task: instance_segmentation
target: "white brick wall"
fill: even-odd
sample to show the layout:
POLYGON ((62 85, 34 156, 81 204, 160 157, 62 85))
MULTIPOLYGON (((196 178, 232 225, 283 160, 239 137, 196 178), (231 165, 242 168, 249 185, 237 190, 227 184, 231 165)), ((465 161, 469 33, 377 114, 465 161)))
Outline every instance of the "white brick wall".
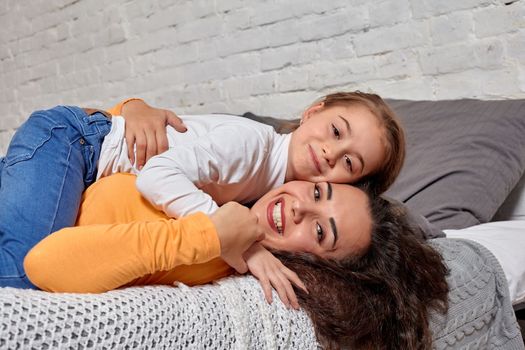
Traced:
POLYGON ((30 1, 0 0, 0 154, 4 153, 14 131, 33 110, 61 104, 107 107, 125 97, 140 96, 155 105, 174 108, 179 113, 214 112, 242 113, 247 110, 282 117, 293 117, 317 97, 330 91, 358 89, 377 92, 386 97, 417 99, 438 99, 468 97, 488 99, 501 98, 525 98, 525 0, 310 0, 159 0, 141 1, 119 0, 36 0, 30 1))

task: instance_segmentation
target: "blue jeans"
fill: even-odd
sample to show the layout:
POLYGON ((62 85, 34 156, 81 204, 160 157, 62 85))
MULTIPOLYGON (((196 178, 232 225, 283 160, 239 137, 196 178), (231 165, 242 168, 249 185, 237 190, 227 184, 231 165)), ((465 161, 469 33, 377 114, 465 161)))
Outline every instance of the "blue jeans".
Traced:
POLYGON ((97 164, 100 154, 101 145, 105 136, 110 131, 111 121, 100 112, 88 116, 80 107, 59 106, 49 110, 34 112, 14 135, 4 158, 0 159, 0 287, 37 288, 27 279, 23 266, 24 257, 33 246, 51 233, 65 227, 74 226, 84 189, 96 180, 97 164))

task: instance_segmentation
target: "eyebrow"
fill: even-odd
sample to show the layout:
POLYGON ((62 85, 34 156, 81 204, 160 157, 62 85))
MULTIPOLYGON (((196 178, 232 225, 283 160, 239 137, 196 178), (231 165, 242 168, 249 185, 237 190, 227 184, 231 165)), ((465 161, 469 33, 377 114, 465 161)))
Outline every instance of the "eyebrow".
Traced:
POLYGON ((337 229, 334 218, 332 217, 330 217, 329 220, 334 237, 334 242, 333 240, 332 248, 334 248, 336 243, 337 243, 338 238, 338 234, 337 229))
POLYGON ((350 133, 352 130, 349 123, 347 119, 340 115, 338 115, 339 118, 343 120, 346 126, 348 132, 350 133))
MULTIPOLYGON (((342 119, 345 124, 348 133, 351 134, 352 130, 350 124, 347 119, 340 115, 337 116, 341 119, 342 119)), ((361 154, 357 153, 354 155, 359 159, 362 164, 361 171, 362 174, 363 172, 365 167, 365 163, 363 158, 361 154)))
MULTIPOLYGON (((332 246, 332 248, 334 248, 336 243, 337 243, 338 238, 338 234, 337 229, 334 218, 330 216, 329 220, 333 235, 334 235, 334 240, 332 246)), ((332 196, 332 186, 328 181, 327 183, 327 200, 331 200, 332 196)))

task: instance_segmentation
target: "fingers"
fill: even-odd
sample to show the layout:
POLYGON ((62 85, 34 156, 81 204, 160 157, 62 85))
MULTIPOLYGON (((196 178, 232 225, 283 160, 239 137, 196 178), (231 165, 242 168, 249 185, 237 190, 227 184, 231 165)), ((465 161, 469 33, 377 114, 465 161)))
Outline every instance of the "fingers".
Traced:
POLYGON ((133 134, 126 132, 125 138, 127 146, 128 156, 129 159, 132 165, 135 164, 135 155, 134 150, 135 138, 133 134))
MULTIPOLYGON (((157 154, 159 154, 165 152, 169 147, 168 139, 166 130, 165 125, 159 125, 155 133, 156 135, 156 142, 157 150, 156 148, 157 154)), ((165 114, 166 120, 166 124, 170 124, 170 115, 176 115, 172 112, 167 110, 163 110, 165 114)), ((179 118, 175 116, 176 118, 182 122, 179 118)), ((182 132, 184 131, 181 131, 176 129, 177 131, 182 132)))
POLYGON ((165 128, 163 128, 163 130, 159 132, 158 130, 155 134, 156 138, 157 150, 158 154, 162 153, 168 150, 169 146, 168 142, 167 133, 165 132, 165 128))
POLYGON ((165 110, 167 119, 167 123, 172 126, 175 130, 182 133, 187 131, 187 128, 183 122, 174 112, 167 110, 165 110))
POLYGON ((139 162, 138 165, 139 165, 139 169, 141 169, 149 159, 157 154, 158 154, 157 149, 156 136, 156 132, 152 130, 145 130, 146 144, 144 157, 143 162, 139 162))
POLYGON ((133 100, 124 104, 122 108, 121 113, 126 121, 125 130, 126 143, 128 147, 128 157, 133 165, 134 165, 140 170, 150 158, 167 150, 169 146, 166 130, 166 124, 173 125, 177 131, 184 132, 186 128, 183 123, 173 112, 166 110, 152 107, 140 100, 133 100))
POLYGON ((293 285, 294 284, 306 291, 306 288, 295 272, 289 269, 278 259, 270 252, 259 243, 255 243, 248 249, 244 255, 250 271, 259 281, 263 290, 264 296, 268 303, 272 303, 272 287, 275 289, 281 301, 287 308, 292 307, 298 310, 299 306, 298 300, 293 285))
POLYGON ((257 271, 254 275, 258 278, 266 300, 270 305, 272 302, 272 287, 275 289, 281 301, 286 308, 292 307, 295 309, 299 309, 299 303, 293 287, 292 282, 301 286, 306 290, 302 282, 295 273, 284 266, 272 270, 257 271))
POLYGON ((290 304, 289 291, 287 287, 287 283, 291 288, 291 284, 289 282, 282 279, 281 276, 277 275, 272 280, 272 284, 278 295, 281 301, 285 306, 286 308, 290 308, 290 304))
POLYGON ((146 149, 148 145, 147 141, 147 137, 143 130, 137 134, 135 134, 135 154, 136 160, 135 158, 137 168, 140 170, 145 163, 146 157, 146 149))
POLYGON ((259 282, 263 290, 263 293, 265 298, 268 303, 268 304, 272 304, 273 300, 272 291, 272 286, 269 280, 269 279, 264 276, 259 279, 259 282))
POLYGON ((249 211, 249 209, 237 203, 227 203, 222 206, 210 216, 210 218, 216 229, 221 246, 221 256, 226 262, 235 261, 245 253, 254 243, 258 239, 260 240, 264 234, 263 228, 257 225, 257 217, 249 211))
POLYGON ((282 272, 285 274, 289 281, 299 288, 303 290, 304 292, 308 294, 308 291, 305 285, 304 284, 295 272, 285 267, 284 268, 282 272))
POLYGON ((280 271, 276 273, 270 273, 267 278, 261 278, 260 281, 261 286, 263 289, 264 296, 268 303, 272 304, 272 286, 274 290, 275 289, 281 301, 286 308, 290 308, 290 306, 295 309, 299 309, 299 303, 292 285, 288 279, 280 271))
POLYGON ((248 270, 248 267, 246 263, 243 259, 238 259, 235 261, 230 263, 230 267, 231 265, 237 272, 241 274, 245 274, 248 270))
POLYGON ((277 286, 275 288, 280 298, 287 307, 291 306, 295 309, 299 309, 299 305, 297 297, 293 288, 293 286, 286 274, 287 267, 283 267, 278 275, 278 281, 274 282, 277 286))
POLYGON ((136 159, 136 167, 141 170, 148 160, 152 157, 167 150, 168 148, 168 142, 164 127, 163 130, 159 132, 159 131, 145 129, 138 133, 134 134, 133 135, 131 129, 128 137, 126 134, 126 142, 128 146, 128 156, 133 165, 136 159), (132 151, 135 143, 135 152, 132 151))

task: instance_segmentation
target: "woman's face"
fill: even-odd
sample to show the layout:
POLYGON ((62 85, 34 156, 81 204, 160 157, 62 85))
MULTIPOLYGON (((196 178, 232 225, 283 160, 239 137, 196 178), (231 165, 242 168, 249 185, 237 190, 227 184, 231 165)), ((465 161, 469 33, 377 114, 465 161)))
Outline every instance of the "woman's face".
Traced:
POLYGON ((269 192, 255 203, 251 210, 259 217, 259 223, 266 228, 266 234, 262 244, 268 248, 285 251, 310 253, 325 258, 332 258, 339 259, 361 251, 369 245, 371 237, 372 220, 369 213, 368 196, 362 191, 349 185, 325 183, 314 183, 302 181, 293 181, 269 192))
POLYGON ((379 169, 385 160, 385 132, 378 119, 367 107, 359 104, 325 107, 321 103, 311 107, 304 112, 301 125, 292 134, 288 154, 286 180, 302 180, 316 182, 354 183, 379 169))

